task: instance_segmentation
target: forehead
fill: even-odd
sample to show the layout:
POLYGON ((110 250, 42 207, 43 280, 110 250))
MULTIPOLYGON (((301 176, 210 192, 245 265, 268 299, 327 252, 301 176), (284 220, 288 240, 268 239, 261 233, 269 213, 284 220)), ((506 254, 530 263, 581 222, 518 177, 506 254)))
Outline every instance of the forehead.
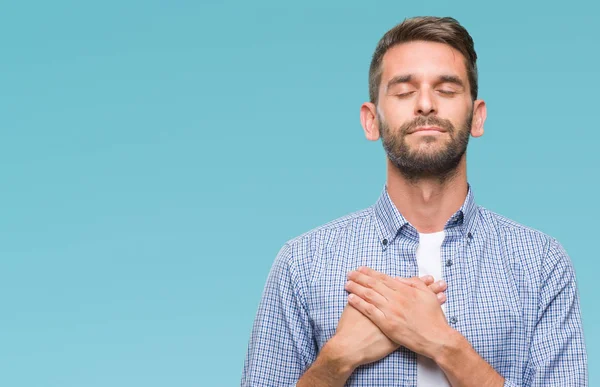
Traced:
POLYGON ((392 47, 385 54, 382 61, 382 83, 397 75, 412 74, 418 78, 434 78, 440 75, 453 75, 457 76, 467 84, 467 72, 465 58, 459 51, 446 44, 434 42, 416 41, 399 44, 392 47))

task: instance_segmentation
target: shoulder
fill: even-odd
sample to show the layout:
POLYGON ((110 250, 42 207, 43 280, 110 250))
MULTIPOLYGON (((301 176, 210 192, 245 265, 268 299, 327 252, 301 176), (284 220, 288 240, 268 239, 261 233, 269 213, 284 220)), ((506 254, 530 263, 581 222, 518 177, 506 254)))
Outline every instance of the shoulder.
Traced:
POLYGON ((526 244, 531 247, 544 246, 548 244, 553 238, 540 230, 519 223, 505 216, 501 215, 486 208, 479 206, 479 212, 483 221, 482 223, 486 233, 489 232, 496 232, 506 239, 526 244))
POLYGON ((482 207, 479 207, 479 212, 483 220, 482 223, 486 234, 493 233, 498 236, 508 257, 517 261, 515 263, 530 267, 542 275, 546 274, 558 265, 567 268, 572 266, 569 256, 559 241, 551 235, 539 230, 519 223, 511 219, 482 207))
POLYGON ((319 257, 348 243, 349 239, 358 231, 359 233, 374 229, 374 216, 372 207, 368 207, 348 214, 330 221, 305 232, 285 242, 278 253, 275 264, 284 265, 292 271, 300 272, 308 275, 313 269, 315 263, 319 257))
POLYGON ((348 214, 330 221, 324 224, 307 231, 285 242, 282 250, 285 250, 288 255, 292 255, 297 257, 307 255, 320 249, 336 244, 353 230, 358 228, 369 227, 373 221, 373 210, 371 206, 348 214))
POLYGON ((308 243, 313 243, 318 240, 335 238, 340 235, 345 233, 353 228, 358 227, 366 223, 370 223, 373 215, 372 206, 343 216, 328 222, 320 226, 314 228, 291 239, 286 242, 287 245, 298 248, 308 243))

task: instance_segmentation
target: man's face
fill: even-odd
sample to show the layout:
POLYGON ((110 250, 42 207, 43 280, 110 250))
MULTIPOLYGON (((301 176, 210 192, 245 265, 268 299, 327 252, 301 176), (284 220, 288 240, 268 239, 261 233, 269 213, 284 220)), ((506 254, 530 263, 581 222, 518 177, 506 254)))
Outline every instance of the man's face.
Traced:
POLYGON ((383 145, 390 160, 407 179, 416 180, 424 177, 446 179, 455 171, 466 150, 470 135, 473 107, 464 58, 460 52, 445 44, 419 41, 401 44, 390 49, 384 56, 377 114, 383 145))

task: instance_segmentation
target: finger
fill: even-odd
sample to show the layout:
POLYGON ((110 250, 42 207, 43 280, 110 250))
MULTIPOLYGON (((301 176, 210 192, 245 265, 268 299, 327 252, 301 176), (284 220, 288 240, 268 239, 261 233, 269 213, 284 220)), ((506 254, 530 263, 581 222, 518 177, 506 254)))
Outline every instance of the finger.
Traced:
POLYGON ((447 289, 447 285, 445 281, 443 280, 439 280, 429 285, 429 289, 432 291, 437 294, 438 293, 443 292, 447 289))
POLYGON ((359 267, 357 271, 353 271, 348 274, 348 279, 352 280, 366 287, 372 288, 389 299, 386 295, 390 295, 390 291, 394 291, 398 289, 398 284, 392 277, 376 271, 367 267, 359 267))
POLYGON ((424 282, 425 285, 430 286, 434 281, 434 280, 433 276, 429 275, 426 275, 419 278, 424 282))
POLYGON ((395 277, 394 279, 399 281, 407 285, 414 287, 421 287, 418 283, 419 281, 425 285, 426 286, 430 286, 433 282, 434 284, 434 280, 433 276, 429 275, 424 275, 426 276, 418 277, 413 277, 409 278, 401 277, 395 277))
POLYGON ((402 278, 400 277, 396 279, 402 283, 417 289, 424 290, 429 290, 427 286, 425 284, 421 279, 417 277, 407 278, 402 278))
POLYGON ((437 293, 436 296, 441 306, 443 304, 447 301, 447 297, 445 293, 437 293))
POLYGON ((372 321, 372 322, 380 327, 385 318, 385 314, 375 306, 367 302, 360 297, 354 294, 350 294, 348 297, 348 303, 355 308, 372 321))
POLYGON ((372 269, 368 267, 359 267, 356 271, 377 279, 385 283, 387 281, 392 279, 391 277, 385 274, 372 269))
MULTIPOLYGON (((373 300, 376 302, 376 306, 380 307, 384 305, 384 302, 393 298, 395 289, 402 285, 390 278, 386 279, 386 283, 375 277, 365 274, 361 271, 351 271, 348 275, 348 280, 356 283, 364 288, 372 289, 374 291, 380 294, 385 299, 378 298, 373 295, 369 296, 369 301, 373 300), (392 283, 388 285, 387 281, 391 281, 392 283)), ((359 294, 361 297, 365 293, 359 294)))
POLYGON ((345 283, 345 288, 348 292, 357 296, 369 303, 377 307, 383 307, 388 301, 388 299, 377 291, 372 288, 364 286, 356 282, 350 280, 345 283))

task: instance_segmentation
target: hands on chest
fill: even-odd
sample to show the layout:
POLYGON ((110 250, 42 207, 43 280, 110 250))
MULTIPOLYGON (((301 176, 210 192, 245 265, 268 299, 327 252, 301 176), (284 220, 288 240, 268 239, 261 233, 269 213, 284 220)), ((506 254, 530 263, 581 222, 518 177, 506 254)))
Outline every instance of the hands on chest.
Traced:
POLYGON ((444 281, 434 282, 433 277, 394 278, 362 266, 356 271, 349 272, 345 288, 349 292, 348 303, 344 309, 331 344, 335 344, 354 367, 376 361, 390 354, 401 346, 433 359, 452 329, 447 323, 441 306, 446 300, 445 291, 447 286, 444 281))
POLYGON ((442 281, 435 282, 431 276, 409 278, 393 278, 368 268, 363 267, 348 274, 348 281, 344 287, 349 293, 348 302, 342 313, 334 335, 323 347, 319 355, 313 364, 298 382, 297 386, 343 386, 357 367, 374 362, 385 357, 402 346, 431 359, 437 363, 453 386, 503 386, 505 381, 472 347, 460 333, 448 325, 441 306, 446 300, 445 291, 447 285, 442 281))

